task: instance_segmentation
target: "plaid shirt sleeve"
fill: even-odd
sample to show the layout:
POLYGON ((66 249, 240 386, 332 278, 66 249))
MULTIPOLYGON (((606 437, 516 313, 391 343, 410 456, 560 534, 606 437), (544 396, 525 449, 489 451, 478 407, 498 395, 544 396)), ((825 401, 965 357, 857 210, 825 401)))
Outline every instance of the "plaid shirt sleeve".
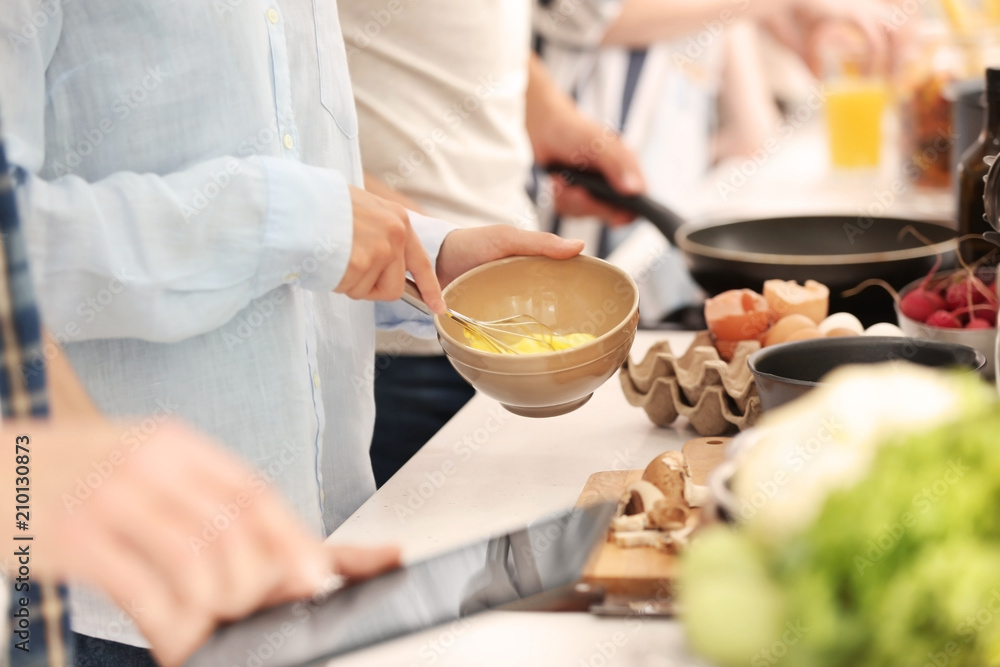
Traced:
MULTIPOLYGON (((0 403, 3 419, 40 418, 48 416, 40 318, 32 287, 24 241, 19 225, 16 207, 13 175, 7 162, 3 144, 0 140, 0 403)), ((48 582, 30 580, 16 585, 23 590, 12 589, 9 612, 9 659, 12 667, 52 667, 72 664, 66 587, 48 582), (20 604, 26 597, 28 606, 20 604)))

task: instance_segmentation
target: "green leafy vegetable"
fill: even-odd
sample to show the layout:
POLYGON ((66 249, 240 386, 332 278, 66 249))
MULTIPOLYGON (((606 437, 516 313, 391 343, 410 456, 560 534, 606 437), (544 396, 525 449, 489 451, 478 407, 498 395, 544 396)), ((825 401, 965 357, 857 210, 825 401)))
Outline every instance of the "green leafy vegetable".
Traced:
MULTIPOLYGON (((694 541, 685 559, 682 593, 689 639, 696 650, 721 665, 853 666, 954 667, 1000 665, 1000 409, 995 403, 976 402, 960 420, 940 423, 932 429, 880 438, 864 474, 851 484, 831 487, 813 521, 787 532, 754 530, 754 516, 743 529, 717 527, 694 541)), ((959 392, 979 392, 965 381, 943 376, 959 392)), ((773 502, 795 502, 786 497, 773 502)))

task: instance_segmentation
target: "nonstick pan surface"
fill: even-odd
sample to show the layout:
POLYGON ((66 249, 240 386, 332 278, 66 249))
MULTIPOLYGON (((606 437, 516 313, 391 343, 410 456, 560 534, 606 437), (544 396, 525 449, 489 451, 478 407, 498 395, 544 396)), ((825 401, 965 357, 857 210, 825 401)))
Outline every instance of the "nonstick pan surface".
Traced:
POLYGON ((951 248, 956 232, 941 222, 895 218, 875 218, 852 216, 836 216, 799 215, 786 217, 727 221, 699 227, 687 226, 676 237, 677 244, 685 250, 702 255, 739 261, 751 260, 769 264, 806 265, 818 263, 834 265, 848 265, 934 256, 951 248), (908 233, 910 229, 939 247, 928 246, 913 233, 908 233))
POLYGON ((800 216, 729 221, 704 227, 683 226, 675 235, 676 244, 683 252, 693 277, 710 295, 736 288, 761 289, 765 280, 777 278, 802 282, 811 278, 825 284, 831 289, 831 308, 851 311, 862 310, 867 318, 880 314, 868 312, 879 302, 885 304, 884 319, 892 318, 891 299, 877 299, 879 289, 871 288, 853 297, 842 297, 841 293, 871 278, 881 278, 898 289, 930 271, 940 254, 944 268, 954 263, 955 231, 941 222, 895 218, 860 218, 856 216, 808 216, 800 216), (929 245, 908 230, 915 230, 929 245))
POLYGON ((843 297, 841 293, 871 278, 882 279, 897 289, 929 272, 940 255, 942 270, 955 264, 956 233, 945 221, 871 217, 854 215, 809 215, 731 220, 699 225, 687 222, 668 207, 646 196, 628 196, 615 192, 600 175, 568 170, 559 172, 569 181, 587 188, 594 196, 646 218, 669 240, 682 251, 693 278, 710 296, 731 289, 748 288, 761 292, 765 279, 795 280, 800 283, 810 279, 825 283, 831 291, 831 312, 844 311, 855 313, 865 324, 894 320, 892 297, 884 290, 873 286, 852 297, 843 297))

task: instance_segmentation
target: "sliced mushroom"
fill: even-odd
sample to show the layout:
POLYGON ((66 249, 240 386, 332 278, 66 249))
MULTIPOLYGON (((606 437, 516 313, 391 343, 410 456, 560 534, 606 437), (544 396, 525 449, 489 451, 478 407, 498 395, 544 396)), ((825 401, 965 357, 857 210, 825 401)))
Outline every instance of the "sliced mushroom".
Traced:
POLYGON ((673 504, 665 500, 657 503, 647 514, 649 526, 660 530, 667 531, 679 529, 684 527, 690 514, 690 509, 686 506, 682 504, 673 504))
POLYGON ((644 470, 641 480, 630 485, 621 499, 616 517, 612 523, 612 536, 615 543, 621 548, 650 547, 676 552, 687 546, 690 537, 698 522, 698 513, 692 509, 708 504, 710 497, 708 487, 694 483, 686 460, 681 452, 671 451, 656 457, 644 470))
POLYGON ((694 483, 690 476, 685 477, 684 498, 690 507, 702 507, 708 504, 711 498, 710 494, 710 490, 708 486, 700 485, 694 483))
POLYGON ((616 532, 630 532, 643 531, 648 527, 647 522, 648 513, 640 513, 642 514, 628 515, 616 517, 612 520, 611 528, 616 532))
POLYGON ((626 493, 624 504, 619 513, 628 516, 645 513, 654 507, 658 501, 663 500, 665 496, 662 491, 648 481, 640 480, 629 486, 626 493))
POLYGON ((659 548, 663 545, 664 534, 651 530, 643 530, 645 531, 621 532, 616 532, 614 536, 616 545, 622 548, 648 547, 659 548))
POLYGON ((671 542, 681 548, 687 547, 691 535, 697 526, 697 521, 691 521, 682 528, 670 532, 669 535, 671 542))
POLYGON ((680 452, 672 451, 663 454, 652 460, 643 472, 642 479, 651 483, 663 492, 665 496, 675 504, 679 504, 683 500, 685 462, 683 456, 680 452))

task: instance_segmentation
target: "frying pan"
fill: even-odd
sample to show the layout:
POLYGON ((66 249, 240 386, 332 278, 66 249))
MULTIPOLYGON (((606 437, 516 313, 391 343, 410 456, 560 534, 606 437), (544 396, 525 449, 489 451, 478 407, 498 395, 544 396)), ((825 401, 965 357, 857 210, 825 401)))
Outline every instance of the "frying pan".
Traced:
POLYGON ((866 326, 874 322, 894 320, 892 297, 883 289, 870 288, 846 298, 841 293, 871 278, 881 278, 897 289, 931 271, 938 256, 942 257, 942 268, 950 268, 955 262, 956 232, 943 221, 839 215, 814 215, 718 221, 707 225, 695 225, 686 221, 669 208, 645 195, 632 196, 619 193, 600 175, 564 167, 557 171, 568 183, 586 188, 594 197, 647 219, 683 254, 692 277, 711 296, 730 289, 747 288, 761 292, 765 279, 795 280, 801 283, 810 278, 830 287, 830 312, 847 311, 859 317, 866 326), (912 229, 931 242, 928 246, 908 229, 912 229))

